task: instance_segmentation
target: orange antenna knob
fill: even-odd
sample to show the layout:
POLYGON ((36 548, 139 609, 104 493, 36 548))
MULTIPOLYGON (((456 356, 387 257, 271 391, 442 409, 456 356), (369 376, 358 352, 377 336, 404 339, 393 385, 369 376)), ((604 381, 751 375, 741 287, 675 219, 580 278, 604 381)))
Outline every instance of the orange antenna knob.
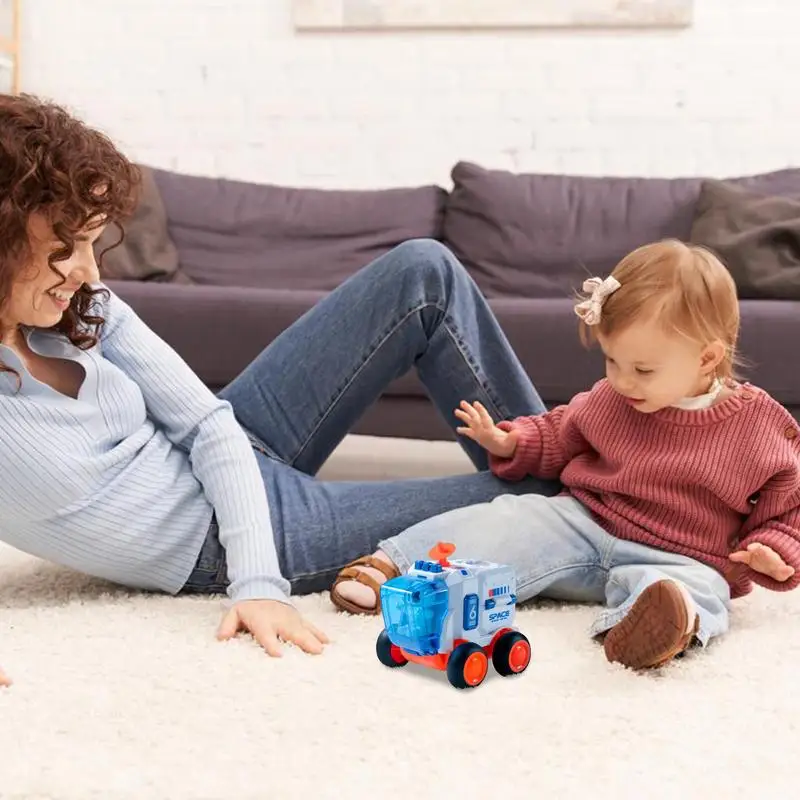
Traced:
POLYGON ((443 566, 449 566, 448 557, 454 553, 456 548, 454 544, 447 542, 438 542, 429 552, 429 557, 443 566))

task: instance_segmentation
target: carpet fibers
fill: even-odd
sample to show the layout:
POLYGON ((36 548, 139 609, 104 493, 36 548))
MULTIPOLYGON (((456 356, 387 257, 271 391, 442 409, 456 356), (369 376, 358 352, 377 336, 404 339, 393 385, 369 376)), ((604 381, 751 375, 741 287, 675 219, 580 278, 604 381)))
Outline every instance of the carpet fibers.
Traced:
POLYGON ((0 694, 0 798, 254 798, 491 797, 546 792, 548 798, 725 798, 794 795, 800 697, 796 670, 800 654, 800 595, 758 592, 736 603, 732 633, 705 652, 695 652, 660 672, 640 676, 605 662, 601 648, 584 635, 595 610, 547 603, 521 610, 517 622, 533 643, 534 659, 525 674, 506 680, 491 672, 481 688, 464 692, 450 688, 443 675, 412 666, 390 671, 377 661, 373 649, 380 621, 335 614, 325 595, 298 599, 299 608, 336 639, 322 658, 287 650, 282 659, 270 659, 246 636, 224 644, 213 638, 221 606, 218 598, 172 598, 127 592, 0 547, 0 663, 16 682, 0 694))

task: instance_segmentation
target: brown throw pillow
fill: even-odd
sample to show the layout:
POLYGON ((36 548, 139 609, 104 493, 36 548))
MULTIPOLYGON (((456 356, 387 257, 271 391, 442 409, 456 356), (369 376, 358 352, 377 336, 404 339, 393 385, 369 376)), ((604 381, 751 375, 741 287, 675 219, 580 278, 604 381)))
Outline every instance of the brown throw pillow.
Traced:
POLYGON ((690 237, 692 242, 708 247, 720 257, 729 269, 737 285, 740 297, 744 299, 758 298, 800 300, 800 198, 762 195, 723 181, 707 180, 703 182, 690 237))
MULTIPOLYGON (((150 168, 140 166, 142 177, 141 197, 133 215, 122 224, 125 232, 123 242, 103 256, 101 274, 102 280, 135 280, 185 283, 189 282, 180 269, 178 251, 168 232, 167 217, 164 204, 150 168)), ((119 240, 120 232, 116 225, 108 225, 95 244, 95 253, 98 258, 103 250, 119 240)))

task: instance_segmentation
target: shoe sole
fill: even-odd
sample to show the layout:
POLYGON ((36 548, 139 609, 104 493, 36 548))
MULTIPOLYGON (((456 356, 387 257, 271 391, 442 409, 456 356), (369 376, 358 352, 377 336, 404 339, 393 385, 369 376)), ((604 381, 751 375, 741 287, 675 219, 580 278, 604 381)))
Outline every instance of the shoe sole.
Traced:
POLYGON ((643 591, 626 616, 609 631, 604 641, 604 648, 607 660, 634 669, 654 668, 664 664, 686 649, 698 627, 699 621, 696 617, 693 629, 687 634, 689 619, 682 591, 673 581, 663 580, 653 584, 643 591))

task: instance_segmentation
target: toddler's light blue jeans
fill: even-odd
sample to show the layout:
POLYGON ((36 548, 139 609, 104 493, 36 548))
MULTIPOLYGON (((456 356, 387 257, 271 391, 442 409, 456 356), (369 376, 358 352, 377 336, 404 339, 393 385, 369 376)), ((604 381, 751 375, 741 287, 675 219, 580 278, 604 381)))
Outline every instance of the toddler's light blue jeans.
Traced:
POLYGON ((716 570, 693 559, 611 536, 594 519, 582 504, 567 494, 551 497, 536 494, 516 495, 500 495, 491 501, 449 511, 417 524, 400 534, 380 542, 379 546, 403 572, 418 558, 425 558, 437 541, 448 541, 456 545, 455 557, 484 559, 513 565, 516 569, 518 602, 523 602, 537 596, 571 601, 601 603, 607 605, 591 626, 590 635, 596 636, 611 628, 622 619, 644 589, 658 580, 671 579, 682 583, 693 597, 699 617, 698 639, 704 647, 711 638, 727 632, 730 595, 728 583, 716 570))

